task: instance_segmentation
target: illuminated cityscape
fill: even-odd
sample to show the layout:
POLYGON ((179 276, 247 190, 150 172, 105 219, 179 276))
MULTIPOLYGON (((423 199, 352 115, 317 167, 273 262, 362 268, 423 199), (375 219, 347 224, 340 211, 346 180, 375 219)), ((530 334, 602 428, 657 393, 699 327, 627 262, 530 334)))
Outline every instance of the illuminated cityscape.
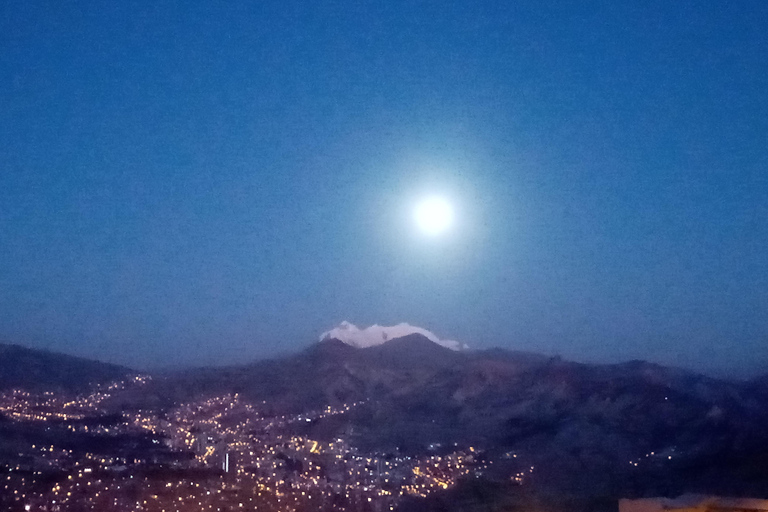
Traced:
POLYGON ((0 0, 0 512, 768 512, 768 5, 768 1, 412 1, 170 0, 100 1, 0 0))
MULTIPOLYGON (((102 406, 116 393, 145 385, 151 378, 143 375, 96 388, 87 395, 68 397, 52 392, 33 394, 17 389, 0 394, 0 413, 10 422, 44 433, 57 440, 44 445, 16 443, 20 448, 1 468, 0 504, 8 510, 55 512, 73 510, 155 511, 160 512, 247 510, 393 510, 404 496, 424 497, 436 491, 450 489, 461 478, 480 472, 491 464, 479 449, 469 447, 415 457, 398 453, 362 453, 344 436, 323 440, 296 434, 300 427, 367 405, 363 401, 292 415, 270 415, 266 403, 251 404, 236 393, 183 404, 164 412, 137 410, 113 414, 102 406)), ((533 467, 511 475, 511 480, 520 484, 533 467)))

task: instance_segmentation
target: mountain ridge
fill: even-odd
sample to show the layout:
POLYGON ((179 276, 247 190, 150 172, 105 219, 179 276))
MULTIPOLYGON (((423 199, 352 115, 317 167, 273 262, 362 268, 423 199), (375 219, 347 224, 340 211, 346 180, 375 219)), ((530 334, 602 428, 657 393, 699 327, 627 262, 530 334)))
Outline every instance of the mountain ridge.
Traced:
POLYGON ((93 384, 107 382, 120 379, 131 373, 136 373, 127 367, 40 349, 29 348, 15 344, 0 343, 0 389, 21 388, 31 391, 50 391, 81 392, 87 391, 93 384))
MULTIPOLYGON (((154 377, 150 382, 129 392, 115 394, 103 403, 112 413, 133 409, 162 411, 179 404, 207 397, 236 394, 274 414, 295 413, 358 404, 350 413, 305 425, 305 436, 330 440, 353 431, 350 441, 363 450, 421 454, 431 446, 476 446, 498 458, 504 453, 524 453, 529 464, 547 469, 527 478, 540 488, 579 493, 581 488, 604 495, 623 489, 641 475, 663 489, 702 490, 734 493, 765 489, 759 468, 768 460, 768 398, 764 378, 749 382, 729 381, 639 360, 603 365, 574 362, 535 354, 502 350, 452 351, 416 333, 378 346, 359 349, 332 338, 312 345, 291 356, 228 367, 196 368, 154 377), (723 480, 723 466, 738 476, 723 480), (647 459, 650 453, 665 454, 647 459)), ((56 358, 48 354, 48 364, 56 365, 56 358)))

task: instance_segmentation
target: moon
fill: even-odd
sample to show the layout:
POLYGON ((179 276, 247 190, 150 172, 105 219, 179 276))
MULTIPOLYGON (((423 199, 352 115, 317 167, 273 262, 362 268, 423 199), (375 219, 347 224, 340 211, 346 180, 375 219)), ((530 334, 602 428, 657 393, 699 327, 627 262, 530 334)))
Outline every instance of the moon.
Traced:
POLYGON ((414 218, 419 229, 423 232, 431 236, 435 236, 441 234, 449 229, 453 223, 454 217, 453 209, 451 205, 446 199, 436 196, 432 196, 421 200, 416 206, 414 213, 414 218))

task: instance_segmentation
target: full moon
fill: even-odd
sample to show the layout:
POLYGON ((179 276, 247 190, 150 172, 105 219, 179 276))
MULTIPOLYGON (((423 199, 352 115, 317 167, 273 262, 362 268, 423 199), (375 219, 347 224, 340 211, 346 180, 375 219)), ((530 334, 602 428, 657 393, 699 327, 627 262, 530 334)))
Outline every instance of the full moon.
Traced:
POLYGON ((437 235, 442 233, 450 227, 453 221, 453 209, 448 201, 440 197, 430 197, 424 199, 416 205, 414 216, 417 226, 425 233, 431 235, 437 235))

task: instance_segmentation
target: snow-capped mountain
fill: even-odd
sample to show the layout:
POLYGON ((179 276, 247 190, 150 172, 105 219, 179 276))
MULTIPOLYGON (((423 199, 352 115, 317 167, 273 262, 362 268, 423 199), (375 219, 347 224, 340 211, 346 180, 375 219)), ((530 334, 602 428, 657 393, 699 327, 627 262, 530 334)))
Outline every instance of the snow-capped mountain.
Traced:
POLYGON ((430 331, 407 323, 402 323, 392 326, 382 326, 375 324, 369 327, 362 329, 347 321, 343 321, 340 325, 320 335, 320 341, 332 339, 337 339, 353 347, 364 348, 380 345, 390 340, 414 334, 419 334, 437 344, 455 351, 466 349, 466 345, 453 340, 442 340, 430 331))

